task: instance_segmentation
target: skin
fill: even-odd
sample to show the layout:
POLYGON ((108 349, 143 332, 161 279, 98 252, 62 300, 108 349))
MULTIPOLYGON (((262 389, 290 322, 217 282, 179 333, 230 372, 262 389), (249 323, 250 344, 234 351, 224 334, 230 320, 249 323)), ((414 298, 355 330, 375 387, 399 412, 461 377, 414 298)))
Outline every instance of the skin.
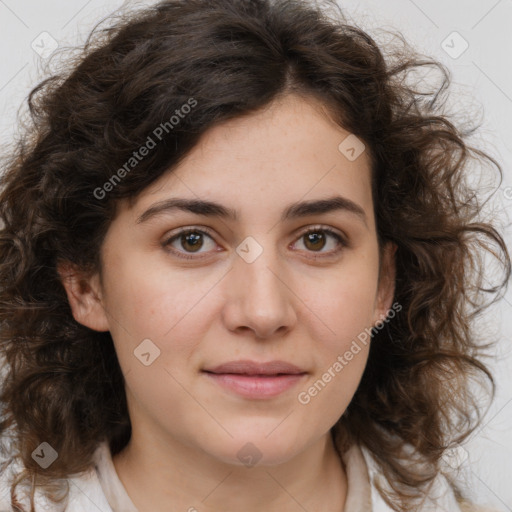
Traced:
POLYGON ((112 459, 119 477, 138 511, 290 511, 317 510, 342 512, 348 488, 345 469, 333 445, 330 431, 353 397, 367 361, 368 344, 305 406, 298 401, 298 394, 312 386, 363 331, 385 317, 392 303, 395 276, 394 245, 386 245, 379 256, 370 183, 370 162, 366 151, 350 162, 337 148, 350 133, 336 125, 315 100, 290 94, 257 113, 225 122, 209 130, 183 162, 139 194, 132 203, 122 200, 101 248, 102 275, 87 276, 68 264, 58 267, 76 320, 90 328, 111 333, 124 376, 133 436, 125 449, 112 459), (201 369, 237 359, 289 361, 308 372, 297 385, 271 399, 248 399, 227 391, 207 377, 201 369), (139 216, 153 205, 172 196, 215 201, 239 212, 236 221, 174 210, 137 223, 139 216), (282 211, 293 202, 329 198, 338 193, 363 208, 367 221, 343 209, 281 222, 282 211), (198 250, 178 236, 166 248, 165 243, 181 226, 209 230, 198 250), (148 367, 133 354, 143 339, 150 339, 161 353, 148 367), (250 235, 264 251, 250 264, 236 252, 236 248, 250 235), (250 441, 262 456, 254 467, 247 467, 236 453, 250 441), (310 230, 325 236, 325 241, 309 242, 304 233, 310 230), (325 231, 327 227, 344 236, 348 243, 345 247, 325 231), (179 254, 191 255, 194 259, 179 258, 179 254))

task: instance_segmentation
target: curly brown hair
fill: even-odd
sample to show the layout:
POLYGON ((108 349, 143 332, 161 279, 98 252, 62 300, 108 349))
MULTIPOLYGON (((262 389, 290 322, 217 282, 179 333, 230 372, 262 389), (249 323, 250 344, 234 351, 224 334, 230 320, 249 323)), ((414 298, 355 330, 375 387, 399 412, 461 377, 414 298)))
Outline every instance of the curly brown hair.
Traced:
POLYGON ((56 265, 67 260, 90 272, 101 272, 100 249, 120 198, 133 198, 185 157, 207 130, 221 122, 260 110, 277 97, 292 92, 321 100, 339 125, 365 142, 372 164, 372 183, 379 244, 391 241, 397 245, 395 298, 404 311, 373 335, 368 362, 359 386, 346 412, 331 430, 340 449, 355 441, 372 451, 394 492, 380 491, 394 510, 411 510, 421 491, 437 474, 444 451, 461 443, 481 421, 482 410, 470 388, 471 381, 495 384, 482 358, 493 344, 476 332, 474 322, 506 287, 512 269, 509 254, 496 226, 480 217, 486 202, 468 180, 470 161, 486 162, 502 176, 501 166, 488 154, 466 142, 477 127, 456 127, 443 107, 450 76, 446 66, 415 51, 398 32, 386 55, 366 32, 347 20, 334 0, 325 2, 325 8, 300 0, 165 0, 141 11, 117 15, 108 27, 96 26, 79 54, 68 59, 64 69, 37 85, 27 97, 31 121, 2 165, 0 207, 0 354, 5 358, 0 433, 10 435, 23 466, 11 488, 12 506, 17 506, 15 487, 24 480, 34 487, 50 490, 52 483, 89 469, 98 442, 108 440, 113 456, 123 449, 131 435, 123 378, 110 333, 90 330, 74 320, 56 265), (156 148, 104 194, 98 193, 155 128, 171 118, 191 97, 197 101, 193 113, 165 132, 156 148), (426 67, 440 72, 441 83, 427 91, 419 91, 408 80, 412 71, 426 67), (52 465, 43 470, 30 455, 44 439, 60 454, 52 465), (493 257, 503 276, 495 286, 487 285, 483 257, 493 257), (405 445, 414 447, 424 463, 418 470, 402 459, 405 445))

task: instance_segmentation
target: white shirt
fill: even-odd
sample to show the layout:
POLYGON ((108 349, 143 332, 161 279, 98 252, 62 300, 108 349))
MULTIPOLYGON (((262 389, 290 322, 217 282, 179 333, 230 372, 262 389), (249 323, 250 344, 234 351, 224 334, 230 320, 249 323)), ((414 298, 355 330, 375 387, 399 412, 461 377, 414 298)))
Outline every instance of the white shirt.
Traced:
MULTIPOLYGON (((80 476, 69 478, 69 499, 66 505, 56 506, 47 500, 38 488, 35 493, 35 501, 38 512, 138 512, 125 489, 116 472, 108 445, 105 441, 99 445, 94 455, 94 467, 80 476)), ((344 512, 393 512, 380 496, 374 485, 377 479, 386 482, 378 472, 375 461, 369 451, 354 444, 343 456, 347 476, 348 488, 344 512)), ((440 474, 432 485, 430 494, 424 502, 420 512, 460 512, 461 510, 445 478, 440 474)), ((0 512, 11 512, 9 470, 5 470, 0 477, 0 512)), ((26 500, 19 500, 30 511, 28 496, 26 500)), ((10 467, 20 468, 15 461, 10 467)), ((197 506, 198 512, 201 506, 197 506)))

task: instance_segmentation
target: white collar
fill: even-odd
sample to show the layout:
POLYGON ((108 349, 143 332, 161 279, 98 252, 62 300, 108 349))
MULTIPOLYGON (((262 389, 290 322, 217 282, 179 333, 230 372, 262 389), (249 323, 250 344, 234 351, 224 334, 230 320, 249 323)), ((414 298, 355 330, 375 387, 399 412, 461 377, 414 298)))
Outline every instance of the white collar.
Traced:
MULTIPOLYGON (((428 493, 424 498, 417 512, 462 512, 460 507, 455 497, 454 493, 447 480, 440 472, 432 482, 429 488, 428 493)), ((367 464, 369 480, 371 484, 372 505, 371 512, 395 512, 386 503, 376 488, 377 481, 383 489, 391 489, 390 484, 379 469, 377 461, 371 452, 364 447, 360 448, 367 464)), ((409 447, 411 452, 413 447, 409 447)))

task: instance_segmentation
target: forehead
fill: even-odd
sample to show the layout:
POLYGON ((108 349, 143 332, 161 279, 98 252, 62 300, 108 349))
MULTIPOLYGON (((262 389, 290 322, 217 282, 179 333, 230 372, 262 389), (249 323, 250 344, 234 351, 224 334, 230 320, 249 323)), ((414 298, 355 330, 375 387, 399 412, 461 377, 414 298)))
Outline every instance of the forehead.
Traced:
POLYGON ((244 210, 248 216, 261 214, 261 209, 272 210, 297 201, 342 195, 359 204, 370 214, 372 209, 370 159, 362 143, 346 130, 335 123, 326 113, 327 107, 314 100, 290 94, 272 103, 260 111, 226 121, 205 132, 198 143, 180 163, 142 192, 131 206, 135 216, 157 201, 172 197, 181 197, 210 200, 221 203, 240 212, 243 220, 244 210), (346 152, 347 141, 358 153, 354 159, 352 154, 346 152))

